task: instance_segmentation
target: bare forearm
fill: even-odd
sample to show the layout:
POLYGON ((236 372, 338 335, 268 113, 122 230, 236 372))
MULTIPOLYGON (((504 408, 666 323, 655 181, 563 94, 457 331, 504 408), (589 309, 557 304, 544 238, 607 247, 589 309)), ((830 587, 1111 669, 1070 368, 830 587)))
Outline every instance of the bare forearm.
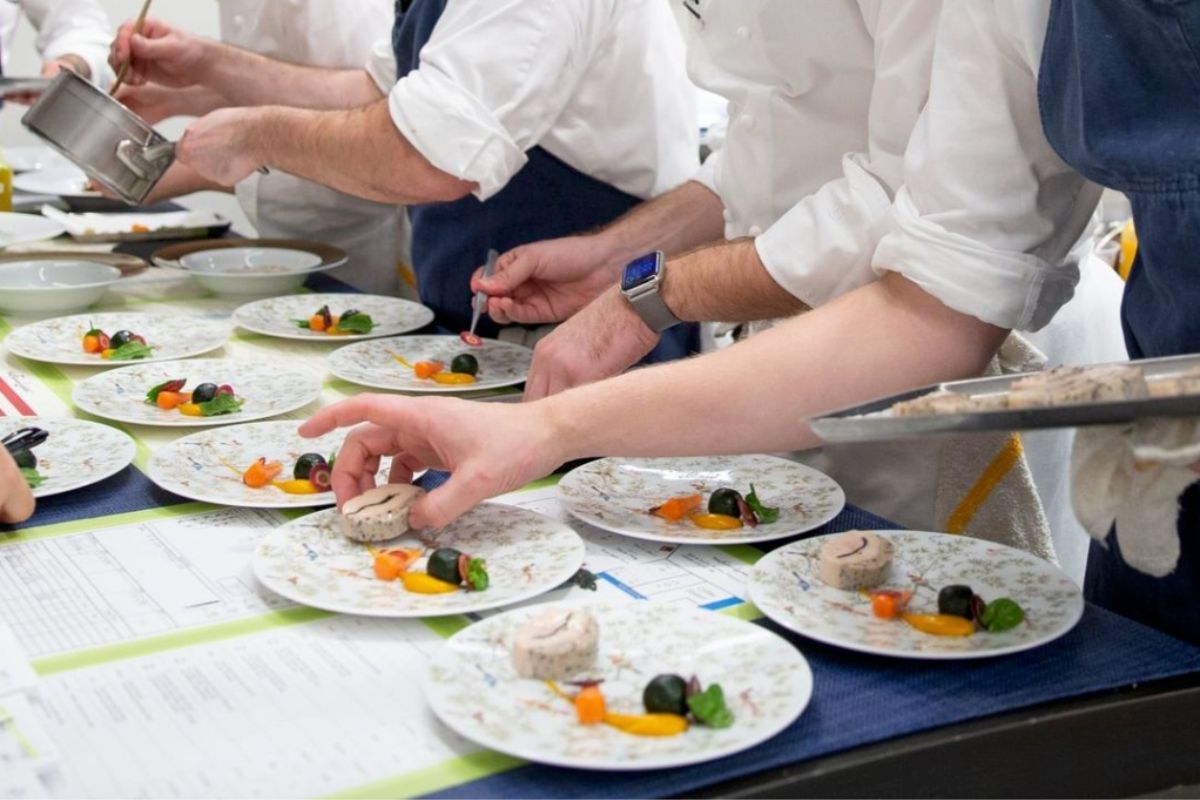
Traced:
POLYGON ((474 188, 474 184, 462 181, 432 166, 393 125, 384 99, 365 107, 343 111, 318 111, 279 107, 255 108, 249 116, 251 149, 261 163, 332 187, 346 193, 381 202, 408 204, 454 200, 466 195, 474 188))
POLYGON ((806 305, 778 284, 764 268, 752 239, 737 240, 705 246, 681 255, 669 262, 662 291, 664 300, 678 318, 690 321, 747 321, 787 317, 809 309, 806 305))
POLYGON ((174 162, 152 191, 146 202, 151 203, 162 201, 201 191, 230 191, 231 188, 207 179, 188 166, 179 162, 174 162))
POLYGON ((583 386, 537 402, 555 430, 562 460, 605 455, 651 456, 768 452, 811 446, 817 441, 804 419, 828 410, 932 382, 980 374, 1007 332, 953 311, 903 278, 891 273, 880 280, 730 348, 688 360, 629 372, 619 377, 583 386))
POLYGON ((639 205, 595 234, 596 244, 602 249, 607 263, 623 266, 635 257, 657 249, 669 254, 677 253, 700 244, 720 239, 724 231, 723 207, 718 197, 700 183, 691 181, 639 205))
POLYGON ((289 63, 216 41, 205 41, 205 55, 197 82, 221 94, 234 106, 286 105, 296 107, 327 110, 355 108, 378 100, 383 95, 364 69, 329 69, 289 63))

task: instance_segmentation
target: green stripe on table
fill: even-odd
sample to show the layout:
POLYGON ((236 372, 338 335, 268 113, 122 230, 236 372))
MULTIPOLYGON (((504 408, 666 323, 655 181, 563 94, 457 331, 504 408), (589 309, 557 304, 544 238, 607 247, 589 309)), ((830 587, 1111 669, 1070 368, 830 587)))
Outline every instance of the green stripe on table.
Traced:
POLYGON ((331 794, 328 798, 348 798, 410 797, 428 794, 468 782, 495 775, 522 765, 524 761, 487 750, 451 759, 434 766, 331 794))
POLYGON ((32 662, 36 672, 42 676, 168 651, 311 622, 336 616, 331 612, 301 606, 271 612, 250 618, 131 641, 37 659, 32 662))

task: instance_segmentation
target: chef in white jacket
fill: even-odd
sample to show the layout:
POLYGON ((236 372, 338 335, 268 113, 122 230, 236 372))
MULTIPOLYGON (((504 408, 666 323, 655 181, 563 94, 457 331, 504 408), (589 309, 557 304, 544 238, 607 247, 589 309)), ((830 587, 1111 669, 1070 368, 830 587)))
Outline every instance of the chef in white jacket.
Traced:
POLYGON ((30 20, 36 32, 36 48, 43 62, 41 75, 52 76, 65 66, 98 83, 106 82, 108 51, 112 28, 104 11, 96 0, 0 0, 0 38, 3 48, 0 64, 6 72, 15 30, 22 13, 30 20))
MULTIPOLYGON (((361 199, 275 169, 267 176, 256 172, 233 186, 241 207, 261 237, 312 239, 340 247, 350 255, 350 262, 336 273, 339 278, 366 292, 415 297, 408 251, 408 222, 402 206, 361 199)), ((228 44, 287 62, 326 68, 355 68, 368 61, 379 32, 392 24, 393 0, 218 0, 221 39, 228 44)), ((200 116, 230 103, 214 91, 145 85, 122 90, 121 99, 153 121, 176 115, 200 116)), ((155 201, 200 190, 228 188, 206 180, 178 164, 155 191, 155 201)))

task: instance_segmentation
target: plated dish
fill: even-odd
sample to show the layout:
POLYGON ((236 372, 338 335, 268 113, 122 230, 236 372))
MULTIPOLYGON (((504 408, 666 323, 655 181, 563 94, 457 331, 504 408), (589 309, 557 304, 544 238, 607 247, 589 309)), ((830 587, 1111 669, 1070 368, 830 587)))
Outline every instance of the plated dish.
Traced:
POLYGON ((846 409, 810 420, 811 427, 820 436, 830 442, 883 440, 947 433, 1024 430, 1127 423, 1144 418, 1200 415, 1200 356, 1190 355, 1084 367, 1065 367, 1036 373, 953 382, 915 390, 846 409))
POLYGON ((749 598, 766 616, 787 629, 824 643, 871 654, 933 660, 983 658, 1023 651, 1048 643, 1070 631, 1082 616, 1084 605, 1080 589, 1054 565, 1020 550, 967 536, 913 531, 875 531, 825 535, 794 542, 763 557, 753 569, 747 587, 749 598), (900 595, 889 599, 883 592, 900 595))
POLYGON ((328 358, 329 369, 336 376, 349 382, 373 388, 410 392, 437 393, 491 389, 516 385, 525 381, 532 358, 532 350, 519 345, 495 340, 483 340, 480 346, 472 347, 456 336, 408 336, 360 342, 333 351, 328 358))
POLYGON ((217 294, 226 296, 257 297, 286 294, 297 290, 311 275, 333 269, 347 262, 347 254, 340 249, 320 243, 295 240, 265 239, 210 239, 164 247, 153 254, 152 261, 159 266, 184 269, 203 287, 217 294))
MULTIPOLYGON (((387 532, 377 529, 369 542, 351 540, 345 535, 343 514, 334 508, 316 512, 267 533, 254 553, 253 565, 256 576, 267 588, 295 602, 340 613, 395 618, 437 616, 473 612, 514 604, 555 589, 576 573, 584 560, 584 543, 572 529, 557 520, 523 509, 485 502, 441 531, 407 532, 385 540, 387 532), (489 582, 484 590, 472 590, 465 585, 428 594, 424 589, 445 589, 438 585, 409 586, 401 576, 401 572, 430 576, 429 560, 436 550, 450 548, 485 563, 489 582), (377 573, 377 556, 381 553, 417 553, 390 579, 377 573)), ((387 518, 380 512, 375 523, 406 531, 405 519, 387 518)), ((358 509, 349 502, 342 509, 352 514, 358 509)), ((379 505, 378 498, 366 505, 379 505)))
POLYGON ((191 359, 180 361, 143 364, 139 363, 95 375, 76 385, 71 399, 83 411, 112 421, 164 427, 212 426, 254 421, 295 411, 319 399, 321 391, 320 378, 307 371, 285 369, 276 364, 249 363, 227 359, 191 359), (157 395, 164 391, 185 392, 190 385, 193 395, 169 408, 160 407, 157 395), (183 408, 185 404, 197 405, 215 403, 195 414, 183 408), (205 386, 204 400, 193 396, 200 386, 205 386), (178 390, 171 390, 170 385, 181 381, 185 384, 178 390), (208 387, 212 387, 212 397, 207 397, 208 387))
POLYGON ((601 770, 658 769, 700 763, 742 751, 775 736, 799 717, 812 697, 812 674, 803 656, 787 641, 761 627, 717 613, 642 601, 623 604, 544 604, 514 609, 473 624, 449 639, 443 656, 430 664, 424 697, 442 722, 460 735, 490 749, 535 762, 573 768, 601 770), (528 643, 549 637, 557 639, 542 657, 528 652, 528 643), (571 618, 551 632, 545 630, 548 614, 571 618))
POLYGON ((323 341, 332 342, 399 335, 425 327, 435 318, 432 310, 418 303, 398 298, 375 295, 353 294, 303 294, 269 298, 248 303, 238 308, 233 315, 234 322, 248 331, 277 338, 305 341, 323 341), (326 325, 324 316, 320 313, 324 308, 330 316, 330 322, 341 322, 354 311, 369 318, 358 326, 326 325), (320 324, 311 324, 312 317, 321 316, 320 324))
POLYGON ((65 229, 61 224, 36 214, 6 212, 0 212, 0 248, 52 239, 62 234, 65 229))
POLYGON ((559 499, 570 514, 603 530, 650 541, 686 544, 726 544, 759 542, 789 537, 812 530, 835 518, 845 505, 844 493, 834 480, 816 470, 788 459, 764 455, 724 457, 658 458, 604 458, 584 464, 568 473, 559 483, 559 499))
POLYGON ((163 313, 133 312, 106 312, 62 317, 36 322, 17 328, 5 338, 4 343, 10 353, 29 359, 59 364, 87 366, 113 366, 125 361, 137 361, 143 363, 169 361, 204 354, 222 347, 229 337, 230 329, 226 323, 198 317, 189 317, 163 313), (120 336, 116 348, 110 346, 119 333, 141 338, 142 348, 127 348, 123 357, 114 359, 116 349, 125 343, 125 336, 120 336))
POLYGON ((18 442, 26 429, 45 431, 45 436, 34 446, 12 454, 36 498, 49 497, 85 487, 106 479, 119 472, 132 463, 136 450, 135 443, 127 434, 111 426, 79 419, 51 417, 0 417, 0 439, 18 442))

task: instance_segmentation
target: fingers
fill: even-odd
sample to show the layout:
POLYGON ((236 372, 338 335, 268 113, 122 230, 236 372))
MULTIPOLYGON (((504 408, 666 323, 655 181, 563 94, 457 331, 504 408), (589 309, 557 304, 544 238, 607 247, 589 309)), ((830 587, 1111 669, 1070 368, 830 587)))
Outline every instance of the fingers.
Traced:
POLYGON ((14 523, 24 521, 32 515, 35 509, 35 501, 26 481, 8 452, 0 449, 0 523, 14 523))
POLYGON ((473 276, 472 283, 473 290, 486 292, 489 296, 502 296, 507 295, 527 281, 536 270, 537 261, 533 254, 533 248, 519 247, 504 254, 497 260, 495 272, 491 278, 482 278, 482 269, 477 273, 478 277, 473 276))
POLYGON ((299 427, 300 435, 307 438, 315 438, 335 429, 370 422, 380 425, 393 425, 401 423, 404 419, 404 412, 409 401, 403 398, 368 393, 358 395, 330 406, 319 411, 299 427))
POLYGON ((332 485, 339 507, 347 500, 375 486, 375 476, 379 469, 381 456, 393 454, 401 450, 393 432, 381 426, 371 425, 356 430, 349 435, 338 452, 331 478, 332 485))
POLYGON ((445 484, 422 497, 409 511, 409 524, 413 529, 442 528, 482 501, 500 493, 503 489, 492 480, 467 467, 454 472, 445 484))

